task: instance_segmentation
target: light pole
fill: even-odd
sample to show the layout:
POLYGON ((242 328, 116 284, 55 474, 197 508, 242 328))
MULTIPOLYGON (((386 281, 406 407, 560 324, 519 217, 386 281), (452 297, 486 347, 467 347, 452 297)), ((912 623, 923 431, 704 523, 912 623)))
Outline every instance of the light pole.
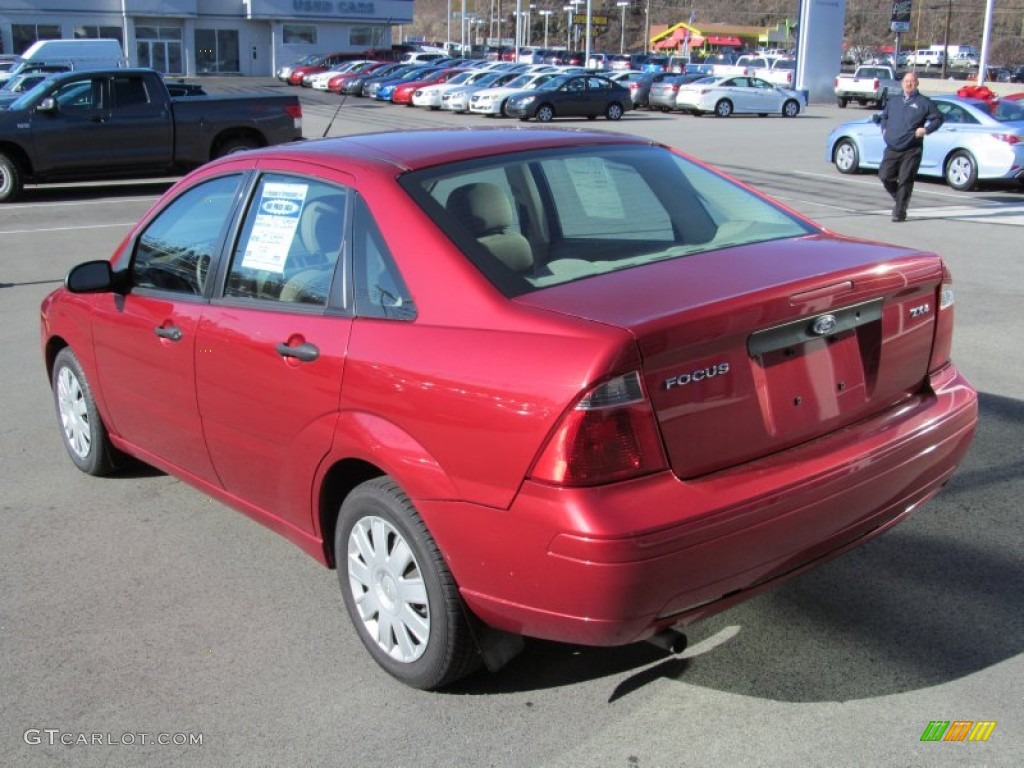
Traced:
POLYGON ((630 4, 629 0, 620 0, 616 4, 621 10, 621 21, 620 44, 620 54, 624 54, 625 26, 625 19, 626 9, 630 4))
POLYGON ((538 13, 543 16, 544 20, 544 48, 547 49, 548 47, 548 29, 549 17, 554 13, 550 10, 542 10, 538 13))
POLYGON ((947 76, 947 72, 948 52, 952 4, 953 0, 947 0, 947 10, 945 24, 943 43, 943 51, 942 62, 941 79, 945 80, 947 76))
POLYGON ((571 48, 571 38, 572 16, 574 9, 574 5, 566 5, 562 7, 567 13, 566 42, 566 49, 567 55, 571 48))

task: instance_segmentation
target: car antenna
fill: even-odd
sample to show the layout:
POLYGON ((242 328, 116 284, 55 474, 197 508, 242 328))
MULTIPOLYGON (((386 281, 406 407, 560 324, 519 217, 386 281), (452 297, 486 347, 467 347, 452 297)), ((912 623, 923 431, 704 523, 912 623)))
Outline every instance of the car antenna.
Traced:
POLYGON ((326 138, 333 123, 339 113, 347 98, 347 94, 342 94, 341 102, 338 107, 325 129, 321 137, 322 138, 326 138))

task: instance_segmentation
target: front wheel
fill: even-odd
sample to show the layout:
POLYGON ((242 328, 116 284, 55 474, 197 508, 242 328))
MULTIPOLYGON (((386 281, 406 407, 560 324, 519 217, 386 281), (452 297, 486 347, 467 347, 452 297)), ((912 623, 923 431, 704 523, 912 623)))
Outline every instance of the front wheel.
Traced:
POLYGON ((549 122, 555 117, 553 107, 547 104, 543 104, 536 110, 535 117, 538 122, 545 123, 549 122))
POLYGON ((393 677, 414 688, 429 690, 441 688, 474 671, 481 662, 458 588, 438 548, 410 499, 389 477, 377 477, 354 488, 340 508, 335 536, 337 568, 346 609, 364 646, 379 665, 393 677))
POLYGON ((115 466, 116 449, 110 444, 106 429, 100 417, 88 382, 77 358, 70 348, 64 347, 55 358, 52 377, 52 387, 55 407, 63 441, 71 459, 81 471, 94 476, 102 476, 111 473, 115 466))
POLYGON ((608 120, 617 121, 623 116, 623 110, 621 105, 617 103, 608 104, 605 115, 608 120))
POLYGON ((971 154, 965 151, 958 151, 952 155, 946 166, 945 178, 950 187, 960 191, 970 190, 976 185, 978 176, 978 169, 976 161, 971 154))
POLYGON ((799 103, 795 100, 790 99, 785 102, 782 108, 782 115, 789 118, 796 117, 800 111, 799 103))
POLYGON ((715 109, 715 116, 722 118, 729 117, 733 112, 733 104, 727 99, 723 99, 716 104, 715 109))
POLYGON ((838 142, 834 151, 834 163, 839 172, 845 174, 856 174, 859 170, 859 152, 856 146, 852 140, 845 138, 838 142))
POLYGON ((12 201, 19 195, 22 189, 22 180, 19 167, 14 160, 7 155, 0 153, 0 203, 12 201))

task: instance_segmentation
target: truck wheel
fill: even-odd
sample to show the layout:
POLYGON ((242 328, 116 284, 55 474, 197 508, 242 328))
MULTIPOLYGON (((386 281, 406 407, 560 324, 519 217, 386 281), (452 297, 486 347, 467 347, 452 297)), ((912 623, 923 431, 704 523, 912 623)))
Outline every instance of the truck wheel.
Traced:
POLYGON ((949 186, 959 191, 964 191, 972 189, 977 184, 978 172, 977 162, 969 152, 959 151, 952 155, 946 166, 945 178, 949 186))
POLYGON ((221 157, 238 152, 259 148, 260 144, 254 139, 243 137, 229 138, 221 144, 216 154, 216 157, 221 157))
POLYGON ((859 152, 854 142, 847 138, 839 140, 834 150, 834 163, 839 172, 845 174, 856 174, 859 170, 859 152))
POLYGON ((20 193, 22 189, 22 181, 19 167, 15 161, 7 155, 0 153, 0 203, 13 201, 20 193))
POLYGON ((837 97, 837 104, 839 108, 846 108, 848 104, 848 99, 841 97, 837 97))

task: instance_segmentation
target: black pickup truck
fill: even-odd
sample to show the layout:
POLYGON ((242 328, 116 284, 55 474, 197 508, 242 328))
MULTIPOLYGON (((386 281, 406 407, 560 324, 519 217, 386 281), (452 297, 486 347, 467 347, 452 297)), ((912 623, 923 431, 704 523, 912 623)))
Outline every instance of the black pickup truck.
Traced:
POLYGON ((58 73, 14 100, 0 105, 0 203, 15 199, 25 183, 140 177, 180 173, 231 152, 301 139, 301 105, 295 95, 238 94, 213 96, 186 90, 181 97, 173 96, 159 73, 145 68, 58 73))

